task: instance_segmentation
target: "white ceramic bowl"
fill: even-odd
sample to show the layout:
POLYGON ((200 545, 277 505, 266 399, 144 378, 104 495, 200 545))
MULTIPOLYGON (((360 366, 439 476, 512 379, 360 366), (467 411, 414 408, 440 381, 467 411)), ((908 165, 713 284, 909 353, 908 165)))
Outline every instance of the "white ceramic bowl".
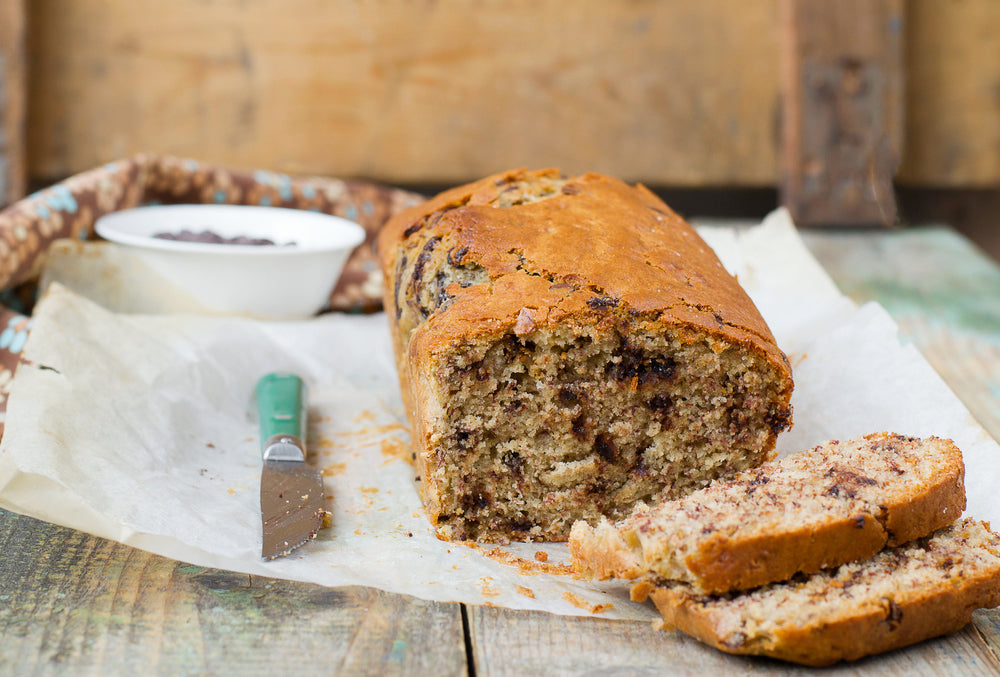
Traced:
POLYGON ((255 206, 185 204, 143 207, 111 213, 98 219, 95 225, 96 232, 105 239, 129 247, 156 271, 191 294, 208 310, 222 314, 235 314, 267 319, 299 319, 311 316, 324 307, 351 251, 365 239, 364 229, 352 221, 311 211, 255 206), (228 244, 183 241, 153 237, 159 233, 179 233, 184 230, 200 233, 207 231, 228 239, 239 237, 270 239, 275 245, 228 244))

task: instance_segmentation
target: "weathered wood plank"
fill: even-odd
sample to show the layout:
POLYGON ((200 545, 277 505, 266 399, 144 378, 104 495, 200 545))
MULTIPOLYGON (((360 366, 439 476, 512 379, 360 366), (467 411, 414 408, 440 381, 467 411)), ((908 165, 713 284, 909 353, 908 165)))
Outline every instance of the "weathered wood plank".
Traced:
POLYGON ((0 0, 0 207, 15 201, 24 195, 26 186, 26 169, 25 119, 28 86, 26 72, 26 13, 25 0, 0 0))
MULTIPOLYGON (((476 676, 484 677, 517 676, 528 674, 562 675, 599 674, 632 675, 807 675, 816 671, 768 659, 737 657, 719 652, 678 632, 658 630, 645 623, 556 616, 535 612, 519 612, 483 607, 468 607, 469 623, 476 676)), ((824 669, 824 675, 855 675, 895 677, 902 675, 925 677, 977 674, 1000 674, 1000 662, 976 624, 996 624, 1000 611, 977 613, 977 622, 949 637, 933 640, 902 650, 824 669)))
POLYGON ((671 184, 739 183, 755 185, 774 183, 777 88, 774 1, 751 3, 710 0, 652 3, 641 0, 506 0, 475 3, 376 1, 181 0, 142 5, 126 0, 39 0, 32 4, 31 172, 34 176, 57 177, 138 151, 169 152, 222 164, 410 182, 451 183, 515 166, 560 166, 569 171, 593 170, 671 184))
POLYGON ((896 208, 892 182, 901 149, 903 102, 903 0, 845 0, 837 3, 823 0, 782 0, 782 114, 780 169, 781 199, 799 225, 832 224, 895 224, 896 208))
MULTIPOLYGON (((511 166, 558 165, 570 170, 597 170, 661 185, 776 185, 777 176, 779 0, 738 4, 724 0, 681 0, 676 2, 523 0, 478 2, 474 10, 456 0, 434 2, 276 0, 187 0, 141 5, 123 0, 38 0, 31 3, 29 172, 36 180, 61 177, 137 151, 170 152, 221 164, 407 182, 453 183, 511 166)), ((1000 96, 1000 4, 990 0, 909 0, 905 28, 906 132, 899 178, 908 185, 1000 185, 1000 96)))
POLYGON ((480 677, 535 674, 554 675, 606 674, 625 675, 736 674, 746 666, 744 662, 716 651, 681 634, 656 629, 649 623, 603 620, 598 618, 565 617, 536 612, 515 611, 478 606, 467 608, 475 672, 480 677))
POLYGON ((1000 268, 969 242, 946 227, 908 229, 889 233, 847 232, 825 235, 807 231, 803 233, 804 240, 843 292, 859 303, 876 300, 887 309, 899 325, 903 337, 914 344, 985 429, 996 439, 1000 440, 1000 316, 1000 268))
POLYGON ((461 675, 467 672, 460 605, 432 603, 364 588, 327 588, 188 565, 0 510, 0 663, 7 674, 67 675, 154 674, 272 675, 276 674, 461 675))
POLYGON ((1000 4, 992 0, 964 0, 960 2, 941 2, 937 0, 912 0, 907 3, 906 78, 906 133, 898 179, 907 185, 993 187, 1000 185, 1000 31, 1000 4))

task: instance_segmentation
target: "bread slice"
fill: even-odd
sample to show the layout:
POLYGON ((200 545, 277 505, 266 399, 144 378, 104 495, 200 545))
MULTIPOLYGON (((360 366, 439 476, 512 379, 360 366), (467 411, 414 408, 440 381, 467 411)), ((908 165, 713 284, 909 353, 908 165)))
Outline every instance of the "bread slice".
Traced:
POLYGON ((743 473, 683 497, 636 513, 615 525, 604 519, 593 528, 582 521, 574 525, 568 542, 577 570, 598 580, 613 577, 632 579, 650 574, 659 579, 686 582, 697 592, 714 593, 746 589, 870 557, 887 546, 895 546, 930 533, 956 520, 965 508, 964 467, 960 450, 949 440, 935 438, 919 439, 884 432, 846 441, 832 441, 743 473))
POLYGON ((666 624, 728 653, 762 655, 817 667, 895 649, 959 630, 970 621, 973 609, 1000 606, 1000 537, 990 531, 988 524, 966 518, 927 537, 900 547, 887 549, 868 561, 845 564, 837 569, 766 586, 750 592, 718 596, 700 595, 685 583, 659 584, 646 579, 632 588, 633 598, 640 602, 649 596, 662 614, 666 624))

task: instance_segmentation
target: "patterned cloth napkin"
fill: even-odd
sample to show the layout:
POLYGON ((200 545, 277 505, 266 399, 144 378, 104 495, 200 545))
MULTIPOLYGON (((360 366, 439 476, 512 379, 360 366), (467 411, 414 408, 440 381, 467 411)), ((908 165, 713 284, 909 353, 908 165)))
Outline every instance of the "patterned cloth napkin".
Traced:
POLYGON ((381 275, 374 251, 374 240, 379 228, 394 214, 423 199, 415 193, 368 182, 319 177, 298 177, 262 170, 241 170, 213 166, 189 159, 141 154, 80 173, 31 195, 0 211, 0 431, 2 435, 7 396, 20 353, 32 324, 30 313, 35 298, 35 285, 50 245, 57 240, 67 238, 82 240, 94 238, 93 227, 97 219, 107 213, 149 204, 211 203, 268 206, 313 210, 354 220, 367 230, 366 241, 353 252, 330 298, 328 310, 344 312, 374 312, 381 308, 381 275))

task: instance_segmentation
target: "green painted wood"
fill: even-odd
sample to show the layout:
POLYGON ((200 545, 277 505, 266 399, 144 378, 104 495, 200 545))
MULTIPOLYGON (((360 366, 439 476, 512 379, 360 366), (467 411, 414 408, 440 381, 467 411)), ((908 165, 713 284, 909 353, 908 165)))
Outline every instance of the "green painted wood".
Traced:
MULTIPOLYGON (((919 318, 951 331, 976 334, 987 341, 1000 343, 1000 267, 980 249, 953 230, 944 226, 929 226, 895 231, 879 230, 851 230, 828 233, 811 230, 802 231, 803 240, 844 293, 859 302, 877 300, 907 329, 906 322, 919 318)), ((921 337, 919 330, 915 327, 910 331, 918 341, 921 337)))
POLYGON ((986 430, 1000 441, 1000 269, 992 259, 951 228, 936 226, 895 231, 848 231, 828 233, 804 232, 804 241, 843 292, 857 302, 877 301, 891 314, 899 326, 902 337, 915 345, 986 430))
POLYGON ((0 510, 0 674, 67 675, 167 675, 190 674, 229 675, 462 675, 467 671, 460 605, 434 603, 359 587, 334 589, 187 565, 112 542, 0 510))

